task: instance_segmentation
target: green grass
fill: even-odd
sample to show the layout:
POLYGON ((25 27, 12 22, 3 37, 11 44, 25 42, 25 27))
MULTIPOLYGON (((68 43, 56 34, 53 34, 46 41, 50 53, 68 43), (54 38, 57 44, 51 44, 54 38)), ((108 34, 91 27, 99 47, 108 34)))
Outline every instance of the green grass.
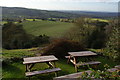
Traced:
POLYGON ((36 48, 32 48, 30 49, 21 49, 7 50, 3 49, 2 52, 3 54, 2 55, 3 59, 7 59, 16 58, 22 58, 28 56, 34 56, 35 54, 36 53, 32 52, 29 51, 36 48))
POLYGON ((22 23, 24 27, 24 28, 27 32, 36 36, 43 34, 54 37, 60 37, 65 34, 65 32, 69 30, 70 28, 74 27, 74 24, 70 23, 61 22, 47 21, 30 21, 32 22, 28 21, 30 22, 24 22, 22 23))
MULTIPOLYGON (((26 78, 25 75, 25 65, 22 64, 23 61, 21 60, 17 60, 19 61, 14 61, 6 63, 7 64, 3 63, 3 74, 2 72, 3 78, 26 78)), ((24 49, 8 50, 3 50, 3 58, 16 57, 30 56, 34 56, 36 55, 32 53, 34 52, 29 51, 37 48, 33 48, 31 49, 24 49)), ((59 76, 66 75, 66 74, 75 73, 75 71, 74 67, 72 63, 67 64, 67 59, 59 59, 56 63, 57 67, 58 67, 62 69, 63 70, 59 72, 59 76)), ((111 67, 115 67, 113 66, 120 64, 119 62, 115 62, 112 60, 105 57, 99 56, 94 58, 96 59, 95 60, 102 62, 102 64, 101 64, 96 68, 102 70, 103 70, 104 67, 102 67, 106 64, 107 64, 111 67)), ((34 78, 38 78, 35 80, 39 79, 37 80, 52 80, 53 76, 54 78, 54 73, 49 73, 51 74, 42 74, 31 77, 34 78)), ((48 68, 48 66, 44 63, 37 63, 39 64, 35 64, 35 66, 31 69, 34 70, 43 70, 48 68)), ((81 67, 80 66, 79 71, 84 71, 88 69, 89 68, 81 67)))

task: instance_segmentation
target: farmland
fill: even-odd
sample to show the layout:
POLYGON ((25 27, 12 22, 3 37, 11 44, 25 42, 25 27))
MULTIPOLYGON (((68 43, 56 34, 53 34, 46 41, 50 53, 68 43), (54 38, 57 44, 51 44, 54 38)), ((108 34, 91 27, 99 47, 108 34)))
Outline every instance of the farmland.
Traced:
POLYGON ((64 35, 65 32, 71 28, 75 26, 74 25, 73 23, 57 22, 51 21, 30 21, 28 22, 29 21, 25 22, 22 23, 24 28, 27 32, 36 36, 43 34, 54 37, 59 37, 63 35, 64 35))

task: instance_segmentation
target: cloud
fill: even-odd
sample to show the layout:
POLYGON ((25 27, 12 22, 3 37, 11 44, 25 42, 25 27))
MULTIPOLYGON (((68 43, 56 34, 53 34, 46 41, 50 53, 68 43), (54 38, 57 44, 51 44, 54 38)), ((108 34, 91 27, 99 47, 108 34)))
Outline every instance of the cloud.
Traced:
POLYGON ((43 1, 53 1, 54 2, 55 1, 66 2, 70 1, 73 2, 77 1, 75 2, 119 2, 119 0, 40 0, 43 1))

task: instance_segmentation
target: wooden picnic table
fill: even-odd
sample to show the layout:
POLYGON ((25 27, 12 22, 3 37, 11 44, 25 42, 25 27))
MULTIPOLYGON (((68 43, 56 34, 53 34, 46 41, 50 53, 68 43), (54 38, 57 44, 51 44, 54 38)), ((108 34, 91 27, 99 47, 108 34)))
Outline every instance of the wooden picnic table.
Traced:
POLYGON ((75 67, 75 71, 77 72, 77 70, 78 72, 77 67, 83 65, 87 65, 100 64, 102 62, 96 61, 92 61, 84 63, 78 63, 77 61, 77 57, 83 57, 96 56, 97 54, 91 51, 82 51, 78 52, 68 52, 69 56, 68 59, 68 63, 69 61, 73 63, 75 67))
POLYGON ((26 65, 26 74, 25 72, 26 76, 33 76, 33 75, 46 73, 60 71, 61 69, 60 68, 56 68, 55 61, 59 60, 53 55, 48 55, 50 56, 46 56, 32 57, 24 58, 23 60, 25 61, 22 63, 26 65), (40 71, 32 71, 31 73, 31 69, 34 65, 35 64, 37 63, 46 63, 49 67, 51 69, 40 71), (52 62, 53 62, 53 63, 52 64, 52 62))

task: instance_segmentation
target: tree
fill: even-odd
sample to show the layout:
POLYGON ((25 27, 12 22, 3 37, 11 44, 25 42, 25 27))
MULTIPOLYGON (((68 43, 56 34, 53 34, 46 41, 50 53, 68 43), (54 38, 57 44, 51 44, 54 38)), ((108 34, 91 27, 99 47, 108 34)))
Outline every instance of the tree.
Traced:
POLYGON ((85 45, 87 48, 88 44, 88 38, 91 34, 93 31, 95 27, 90 25, 89 23, 88 25, 88 21, 83 17, 81 18, 79 18, 75 20, 75 25, 77 26, 73 28, 67 33, 67 37, 72 40, 77 41, 81 43, 83 44, 81 45, 85 45))
POLYGON ((2 33, 3 37, 2 35, 3 39, 2 37, 3 41, 3 48, 10 49, 24 48, 28 48, 32 46, 32 44, 31 40, 32 42, 31 35, 27 34, 25 30, 23 29, 22 25, 18 24, 14 24, 13 22, 7 22, 9 23, 4 24, 2 29, 2 33))
POLYGON ((99 49, 105 47, 106 37, 105 30, 105 26, 109 23, 98 21, 94 21, 94 22, 90 20, 92 19, 86 18, 82 18, 84 17, 80 18, 79 18, 75 20, 75 23, 76 27, 72 28, 67 34, 67 36, 69 39, 77 41, 81 43, 87 47, 90 48, 95 48, 99 49))
POLYGON ((96 21, 94 25, 95 25, 95 28, 92 33, 88 38, 88 47, 92 48, 101 49, 99 48, 104 48, 105 47, 106 39, 105 26, 109 24, 105 22, 102 22, 96 21))
POLYGON ((108 41, 107 41, 105 50, 107 54, 105 55, 107 55, 111 58, 115 60, 116 60, 120 61, 120 26, 119 28, 120 22, 117 21, 119 20, 114 20, 110 22, 108 26, 106 26, 106 32, 108 36, 108 40, 107 38, 108 41))

